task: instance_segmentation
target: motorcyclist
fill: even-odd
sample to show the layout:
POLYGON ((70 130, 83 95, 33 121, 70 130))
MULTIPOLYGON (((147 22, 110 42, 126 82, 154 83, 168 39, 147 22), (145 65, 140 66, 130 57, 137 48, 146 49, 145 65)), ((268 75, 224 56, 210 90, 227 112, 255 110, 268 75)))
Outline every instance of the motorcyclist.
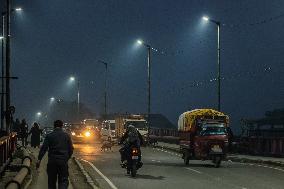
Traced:
MULTIPOLYGON (((119 144, 123 144, 124 146, 119 150, 121 155, 121 166, 124 167, 125 167, 127 158, 127 152, 128 152, 130 147, 134 145, 135 146, 140 150, 140 146, 143 145, 143 140, 142 136, 138 130, 133 125, 129 125, 127 128, 126 132, 125 132, 120 141, 119 144)), ((141 155, 139 155, 139 161, 141 166, 142 166, 141 157, 141 155)))

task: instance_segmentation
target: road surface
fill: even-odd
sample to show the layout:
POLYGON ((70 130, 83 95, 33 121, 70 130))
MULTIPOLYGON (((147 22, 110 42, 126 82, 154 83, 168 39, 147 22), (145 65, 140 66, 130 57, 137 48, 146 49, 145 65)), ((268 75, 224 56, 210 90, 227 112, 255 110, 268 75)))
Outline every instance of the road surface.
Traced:
POLYGON ((220 168, 214 168, 210 161, 191 161, 189 166, 185 166, 179 154, 172 152, 151 148, 142 148, 143 162, 145 166, 138 170, 137 178, 132 178, 126 174, 126 170, 121 168, 119 164, 120 163, 119 146, 114 147, 113 151, 101 152, 99 143, 95 144, 75 144, 75 149, 74 156, 80 159, 87 171, 99 184, 101 188, 108 189, 161 189, 186 189, 190 188, 197 189, 268 189, 283 189, 284 183, 284 169, 282 168, 250 164, 229 162, 227 161, 222 163, 220 168))

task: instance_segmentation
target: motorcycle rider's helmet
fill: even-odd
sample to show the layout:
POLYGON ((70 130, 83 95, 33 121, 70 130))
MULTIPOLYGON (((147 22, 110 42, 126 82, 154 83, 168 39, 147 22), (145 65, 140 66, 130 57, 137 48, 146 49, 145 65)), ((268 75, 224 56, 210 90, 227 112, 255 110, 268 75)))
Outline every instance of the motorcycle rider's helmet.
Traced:
POLYGON ((130 131, 135 131, 136 130, 135 126, 130 124, 129 126, 128 124, 127 131, 132 132, 130 131))

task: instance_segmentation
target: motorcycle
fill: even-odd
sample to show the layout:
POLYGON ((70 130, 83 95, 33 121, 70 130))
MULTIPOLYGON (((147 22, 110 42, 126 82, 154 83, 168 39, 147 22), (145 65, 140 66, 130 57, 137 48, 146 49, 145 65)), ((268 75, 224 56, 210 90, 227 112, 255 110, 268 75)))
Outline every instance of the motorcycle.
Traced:
POLYGON ((139 148, 135 146, 131 146, 128 150, 125 151, 127 160, 126 164, 121 167, 128 169, 127 170, 127 174, 131 174, 132 177, 136 177, 137 171, 138 169, 142 167, 141 156, 141 152, 139 148))

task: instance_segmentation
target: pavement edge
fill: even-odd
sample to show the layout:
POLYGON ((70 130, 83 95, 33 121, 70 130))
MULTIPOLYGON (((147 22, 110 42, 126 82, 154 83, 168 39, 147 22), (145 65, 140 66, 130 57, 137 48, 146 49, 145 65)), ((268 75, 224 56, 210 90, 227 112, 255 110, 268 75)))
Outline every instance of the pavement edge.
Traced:
POLYGON ((84 168, 83 166, 77 158, 73 157, 73 159, 76 164, 79 168, 81 172, 85 177, 88 184, 94 189, 99 189, 99 188, 95 183, 91 177, 88 173, 84 168))

